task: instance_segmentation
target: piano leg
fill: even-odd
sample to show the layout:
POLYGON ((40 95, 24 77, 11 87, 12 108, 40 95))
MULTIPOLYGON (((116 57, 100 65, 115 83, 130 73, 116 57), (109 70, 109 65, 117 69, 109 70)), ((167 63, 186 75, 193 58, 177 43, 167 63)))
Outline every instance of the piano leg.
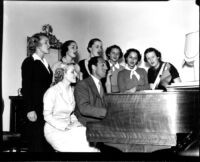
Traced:
POLYGON ((167 155, 187 156, 199 157, 200 156, 200 152, 199 148, 200 144, 200 133, 196 133, 192 132, 190 133, 183 133, 177 134, 177 146, 173 147, 170 149, 166 149, 155 151, 154 153, 158 154, 167 155))

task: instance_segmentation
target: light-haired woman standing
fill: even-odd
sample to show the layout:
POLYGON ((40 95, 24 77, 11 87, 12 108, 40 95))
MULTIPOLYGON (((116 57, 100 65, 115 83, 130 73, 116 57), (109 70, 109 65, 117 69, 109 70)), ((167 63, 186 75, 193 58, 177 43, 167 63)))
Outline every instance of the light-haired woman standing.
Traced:
POLYGON ((43 110, 43 96, 46 91, 50 86, 52 82, 52 78, 53 74, 51 69, 49 65, 44 56, 49 53, 50 44, 49 43, 49 39, 47 35, 43 33, 35 33, 30 39, 28 43, 30 49, 32 50, 33 54, 25 59, 22 64, 21 70, 22 74, 22 93, 24 101, 24 106, 25 112, 27 119, 28 151, 33 152, 44 152, 48 151, 48 145, 44 137, 43 129, 44 125, 43 110))

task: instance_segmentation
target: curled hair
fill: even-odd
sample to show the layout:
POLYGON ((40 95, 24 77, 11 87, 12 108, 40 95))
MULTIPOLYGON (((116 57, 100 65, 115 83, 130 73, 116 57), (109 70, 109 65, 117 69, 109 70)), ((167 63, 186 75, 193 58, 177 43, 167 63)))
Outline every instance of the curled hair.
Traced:
POLYGON ((31 52, 32 55, 36 50, 36 48, 40 45, 40 41, 42 38, 43 37, 47 37, 48 39, 48 35, 47 35, 44 33, 37 33, 35 34, 28 39, 28 48, 31 52))
POLYGON ((64 75, 67 71, 69 66, 74 65, 72 66, 76 65, 73 63, 70 63, 66 64, 61 64, 60 67, 59 67, 55 70, 54 77, 54 85, 63 80, 64 79, 64 75))
POLYGON ((147 58, 146 57, 147 53, 152 52, 154 52, 157 57, 159 57, 159 61, 161 61, 161 54, 157 49, 150 47, 151 48, 147 48, 144 53, 144 61, 147 62, 147 58))
POLYGON ((138 59, 137 64, 141 59, 141 54, 140 53, 137 49, 131 48, 127 50, 124 56, 125 61, 127 64, 127 59, 129 55, 131 52, 135 52, 137 55, 138 59))
POLYGON ((94 38, 90 40, 88 44, 87 49, 89 53, 91 52, 89 48, 91 48, 93 44, 97 41, 102 42, 99 38, 94 38))
POLYGON ((115 48, 119 50, 120 52, 119 59, 122 58, 123 54, 123 53, 120 47, 116 45, 111 45, 113 46, 108 47, 105 52, 108 59, 110 59, 110 54, 113 48, 114 49, 115 48))
POLYGON ((63 80, 65 71, 64 68, 58 68, 55 70, 54 79, 54 84, 56 84, 61 81, 63 80))

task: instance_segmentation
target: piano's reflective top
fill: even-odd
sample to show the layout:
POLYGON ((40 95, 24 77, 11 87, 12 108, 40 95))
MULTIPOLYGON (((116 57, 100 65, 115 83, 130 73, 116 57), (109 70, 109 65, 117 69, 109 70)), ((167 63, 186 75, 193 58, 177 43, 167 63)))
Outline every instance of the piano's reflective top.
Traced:
POLYGON ((199 96, 199 88, 192 89, 180 90, 169 92, 162 92, 152 91, 137 92, 133 94, 107 94, 106 99, 108 110, 106 117, 102 121, 98 122, 92 122, 87 124, 87 137, 88 141, 93 142, 104 142, 105 144, 113 146, 118 148, 125 152, 150 152, 164 148, 168 148, 177 144, 177 134, 195 132, 199 131, 200 127, 200 119, 199 96))

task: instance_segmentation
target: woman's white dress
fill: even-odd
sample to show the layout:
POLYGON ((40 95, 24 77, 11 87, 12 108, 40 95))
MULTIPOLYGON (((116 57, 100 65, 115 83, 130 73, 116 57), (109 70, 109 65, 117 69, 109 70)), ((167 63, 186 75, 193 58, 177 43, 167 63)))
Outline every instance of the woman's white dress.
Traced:
POLYGON ((86 138, 86 128, 77 120, 76 116, 72 113, 75 107, 75 101, 72 86, 67 92, 62 82, 59 82, 59 83, 55 85, 48 89, 44 96, 44 110, 43 112, 44 118, 46 122, 44 128, 44 132, 46 140, 50 143, 55 150, 62 152, 99 152, 99 150, 93 147, 90 147, 88 142, 86 138))

